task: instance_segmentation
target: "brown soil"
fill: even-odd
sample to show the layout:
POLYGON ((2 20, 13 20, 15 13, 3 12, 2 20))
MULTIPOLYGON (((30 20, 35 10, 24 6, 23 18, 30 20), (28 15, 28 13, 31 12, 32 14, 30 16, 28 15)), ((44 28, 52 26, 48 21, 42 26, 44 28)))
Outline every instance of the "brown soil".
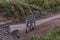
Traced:
POLYGON ((25 35, 23 36, 28 37, 34 35, 39 37, 46 33, 54 27, 57 26, 59 27, 60 25, 60 18, 53 20, 40 25, 37 26, 37 28, 36 26, 34 30, 26 34, 27 33, 22 33, 22 35, 25 35))

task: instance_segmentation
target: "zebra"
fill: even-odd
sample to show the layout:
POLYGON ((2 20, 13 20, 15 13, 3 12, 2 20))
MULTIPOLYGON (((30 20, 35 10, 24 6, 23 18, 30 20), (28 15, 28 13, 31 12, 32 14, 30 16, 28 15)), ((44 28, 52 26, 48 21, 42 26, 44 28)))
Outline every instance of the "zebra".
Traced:
POLYGON ((15 40, 16 38, 19 39, 20 39, 20 35, 19 30, 15 30, 11 32, 11 33, 15 40))
POLYGON ((26 34, 28 30, 31 31, 33 30, 36 24, 35 21, 36 20, 34 15, 28 15, 26 18, 26 34))
POLYGON ((0 26, 0 40, 10 40, 10 33, 9 26, 0 26))

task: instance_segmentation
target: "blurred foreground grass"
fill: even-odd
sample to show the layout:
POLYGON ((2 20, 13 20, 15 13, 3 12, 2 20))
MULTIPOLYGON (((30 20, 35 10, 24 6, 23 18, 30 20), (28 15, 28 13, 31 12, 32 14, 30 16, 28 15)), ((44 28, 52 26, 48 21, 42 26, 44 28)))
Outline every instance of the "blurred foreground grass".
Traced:
POLYGON ((60 28, 58 27, 54 27, 53 29, 49 31, 41 37, 32 36, 29 38, 27 39, 30 40, 60 40, 60 28))

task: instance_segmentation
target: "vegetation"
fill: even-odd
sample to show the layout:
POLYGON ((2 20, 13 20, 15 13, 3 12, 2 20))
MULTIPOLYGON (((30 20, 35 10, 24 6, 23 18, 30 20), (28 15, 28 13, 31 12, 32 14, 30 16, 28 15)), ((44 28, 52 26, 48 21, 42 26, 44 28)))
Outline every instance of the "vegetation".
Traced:
POLYGON ((28 39, 31 40, 60 40, 60 28, 58 27, 54 27, 53 29, 49 31, 41 37, 32 36, 28 39))
POLYGON ((55 11, 60 10, 60 0, 25 0, 26 2, 27 3, 36 5, 42 7, 40 8, 47 10, 45 9, 52 11, 50 10, 55 11))
POLYGON ((0 10, 3 10, 1 11, 5 13, 3 15, 5 16, 3 17, 8 17, 8 19, 12 19, 11 18, 16 20, 17 21, 23 21, 26 15, 25 12, 25 10, 29 10, 29 5, 21 1, 15 0, 16 1, 12 3, 11 1, 10 3, 3 0, 0 0, 1 4, 0 2, 1 6, 0 4, 0 10), (2 7, 3 8, 1 8, 1 7, 2 7), (12 9, 12 7, 13 7, 13 8, 12 9))
POLYGON ((24 21, 26 16, 30 14, 29 10, 30 11, 32 11, 33 12, 36 8, 39 12, 42 12, 38 15, 41 15, 45 13, 42 13, 44 10, 51 11, 56 11, 54 12, 59 11, 60 11, 60 0, 16 0, 13 2, 9 1, 11 2, 7 2, 6 0, 0 0, 0 12, 3 12, 5 14, 2 16, 7 17, 9 18, 7 19, 14 19, 12 20, 16 19, 14 20, 22 22, 23 21, 24 21), (39 11, 39 10, 40 10, 41 11, 39 11))
POLYGON ((4 12, 9 10, 10 5, 9 4, 9 3, 4 0, 0 0, 0 11, 4 12))

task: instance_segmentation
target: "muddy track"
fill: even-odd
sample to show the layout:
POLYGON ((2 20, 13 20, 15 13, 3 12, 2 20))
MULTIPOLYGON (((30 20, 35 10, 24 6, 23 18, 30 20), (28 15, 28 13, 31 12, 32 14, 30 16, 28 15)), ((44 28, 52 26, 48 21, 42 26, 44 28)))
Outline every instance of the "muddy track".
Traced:
MULTIPOLYGON (((41 20, 38 20, 36 21, 36 26, 34 30, 28 33, 27 33, 27 35, 25 34, 26 24, 25 23, 24 24, 10 25, 10 28, 11 28, 11 32, 17 29, 20 30, 20 32, 22 32, 21 35, 20 35, 23 40, 23 37, 27 37, 32 35, 40 36, 46 33, 46 32, 49 31, 51 28, 54 27, 54 25, 60 25, 60 19, 57 19, 57 18, 60 18, 60 14, 59 15, 56 15, 51 17, 48 17, 49 18, 41 19, 41 20), (55 19, 55 20, 54 19, 55 19), (56 19, 57 19, 57 20, 56 19)), ((9 22, 3 22, 3 23, 0 23, 1 24, 9 23, 9 22)), ((10 21, 10 22, 12 22, 10 21)), ((12 39, 11 40, 12 40, 12 39)))
MULTIPOLYGON (((39 25, 50 21, 55 19, 60 18, 60 14, 58 15, 57 15, 50 17, 44 19, 38 20, 36 21, 36 25, 39 25)), ((10 25, 11 31, 12 33, 12 31, 17 29, 21 31, 25 30, 26 28, 26 24, 24 24, 26 23, 22 24, 10 25)), ((0 22, 0 25, 12 22, 10 21, 6 21, 8 22, 0 22)))
MULTIPOLYGON (((57 15, 50 17, 44 19, 38 20, 36 21, 36 25, 39 25, 50 21, 55 19, 60 18, 60 14, 58 15, 57 15)), ((18 30, 22 31, 26 29, 26 24, 24 23, 25 24, 20 24, 14 25, 10 25, 11 31, 18 29, 18 30)))
POLYGON ((56 26, 60 28, 60 18, 58 18, 50 21, 37 26, 36 27, 35 29, 27 34, 27 37, 33 35, 39 36, 43 36, 45 34, 49 31, 56 26))

